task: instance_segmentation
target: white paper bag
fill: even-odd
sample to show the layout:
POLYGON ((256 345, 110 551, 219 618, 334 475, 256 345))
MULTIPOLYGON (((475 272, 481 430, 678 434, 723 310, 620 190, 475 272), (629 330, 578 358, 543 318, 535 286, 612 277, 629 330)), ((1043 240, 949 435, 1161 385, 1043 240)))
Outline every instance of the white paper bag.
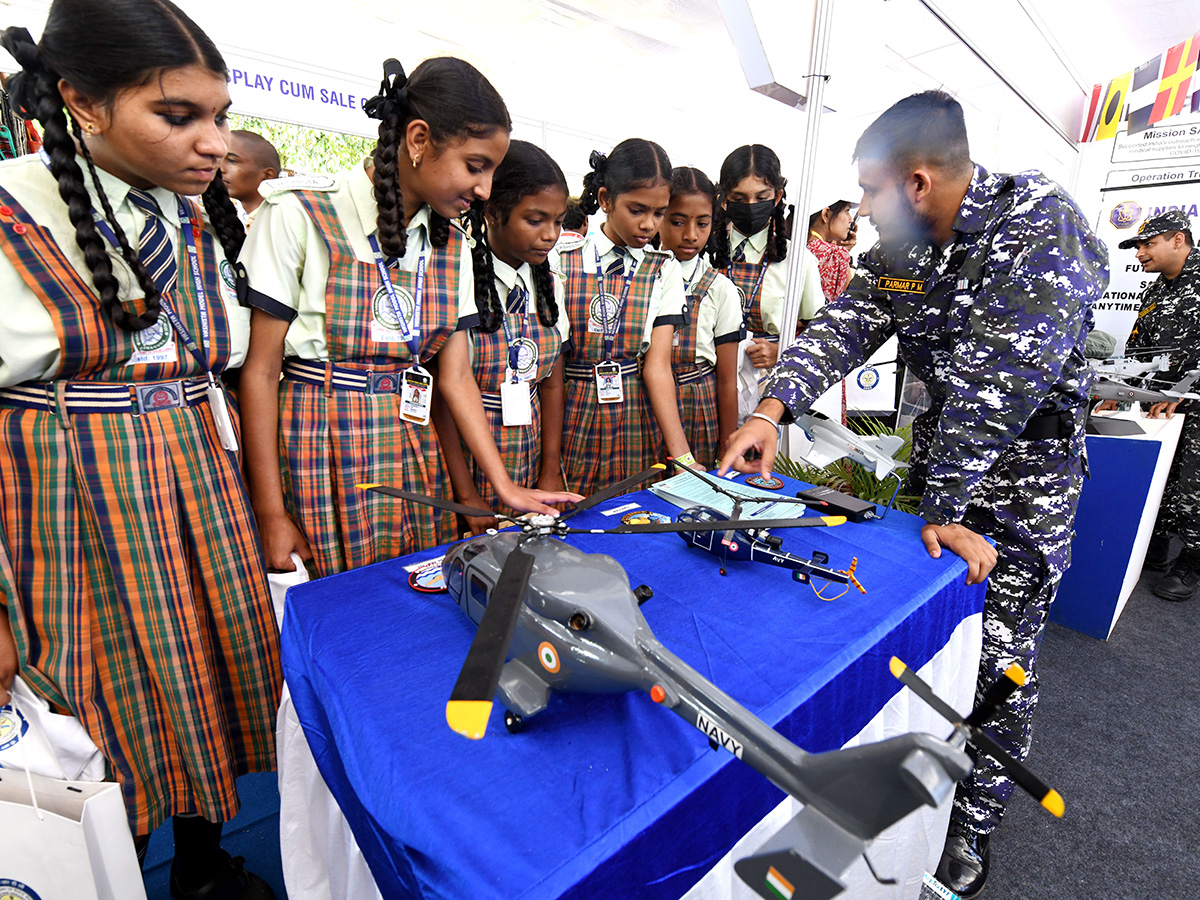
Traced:
POLYGON ((278 626, 282 630, 285 605, 286 591, 291 586, 307 582, 309 578, 308 572, 303 561, 298 554, 292 553, 290 558, 296 568, 294 572, 268 573, 268 582, 278 626))
POLYGON ((33 693, 20 677, 16 675, 11 690, 12 698, 8 705, 0 707, 0 767, 30 771, 46 777, 68 780, 101 781, 105 775, 105 760, 79 721, 71 716, 52 713, 47 704, 33 693))
POLYGON ((0 896, 46 900, 145 900, 146 894, 129 827, 120 787, 117 783, 62 781, 13 769, 0 769, 0 896))

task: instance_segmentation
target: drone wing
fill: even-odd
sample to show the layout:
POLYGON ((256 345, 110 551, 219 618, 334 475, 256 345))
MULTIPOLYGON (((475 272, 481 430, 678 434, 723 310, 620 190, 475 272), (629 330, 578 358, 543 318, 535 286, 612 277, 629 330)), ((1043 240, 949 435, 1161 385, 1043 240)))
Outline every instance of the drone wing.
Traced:
POLYGON ((581 512, 591 508, 605 501, 628 491, 634 487, 657 474, 662 473, 666 468, 665 464, 657 463, 648 468, 615 484, 610 485, 586 498, 562 516, 560 520, 565 520, 581 512))
POLYGON ((446 709, 447 722, 453 730, 471 739, 481 739, 485 733, 493 699, 513 636, 534 563, 534 557, 516 546, 508 555, 461 670, 446 709))
POLYGON ((484 518, 498 516, 495 512, 465 505, 450 501, 381 484, 360 484, 356 486, 361 490, 375 492, 396 498, 426 505, 467 516, 484 518))
POLYGON ((954 725, 966 731, 968 740, 981 751, 993 757, 1005 768, 1016 783, 1038 800, 1040 804, 1057 817, 1064 814, 1064 801, 1060 794, 1046 785, 1025 766, 1010 755, 980 728, 981 724, 989 719, 999 705, 1025 682, 1025 672, 1015 664, 1005 672, 1005 676, 989 689, 975 710, 964 718, 938 697, 928 685, 898 658, 892 657, 890 667, 893 674, 941 715, 954 725))

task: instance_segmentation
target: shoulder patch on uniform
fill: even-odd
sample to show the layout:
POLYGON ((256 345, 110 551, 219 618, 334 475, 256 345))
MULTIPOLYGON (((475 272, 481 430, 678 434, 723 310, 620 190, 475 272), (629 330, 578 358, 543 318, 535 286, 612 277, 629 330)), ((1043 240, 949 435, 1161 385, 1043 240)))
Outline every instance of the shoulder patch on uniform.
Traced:
POLYGON ((307 174, 266 180, 260 183, 259 192, 264 198, 268 199, 277 194, 299 190, 324 191, 331 191, 336 189, 338 185, 337 179, 329 175, 317 174, 307 174))
POLYGON ((571 233, 563 232, 554 248, 559 253, 575 251, 581 249, 586 240, 585 237, 576 233, 571 233))

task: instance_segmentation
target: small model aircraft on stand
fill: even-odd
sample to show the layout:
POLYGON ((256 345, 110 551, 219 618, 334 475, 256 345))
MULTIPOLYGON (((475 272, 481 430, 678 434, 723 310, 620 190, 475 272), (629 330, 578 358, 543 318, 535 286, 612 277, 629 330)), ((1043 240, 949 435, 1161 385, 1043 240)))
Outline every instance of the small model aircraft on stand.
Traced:
MULTIPOLYGON (((585 553, 558 538, 573 533, 724 532, 750 524, 738 518, 645 524, 622 524, 609 529, 571 528, 570 517, 626 491, 665 468, 661 464, 595 494, 561 517, 538 514, 510 520, 518 529, 491 532, 453 547, 444 557, 443 572, 449 593, 478 628, 447 704, 447 722, 456 732, 473 739, 483 738, 497 693, 506 707, 505 724, 510 733, 522 730, 524 720, 547 708, 551 691, 597 693, 643 692, 705 734, 714 749, 726 749, 806 806, 760 853, 737 864, 739 873, 763 897, 776 897, 777 883, 792 886, 784 895, 795 900, 828 900, 845 889, 839 877, 880 832, 924 804, 936 806, 972 768, 961 741, 942 741, 928 735, 904 734, 875 744, 811 755, 772 729, 658 642, 639 608, 653 593, 645 584, 631 590, 626 571, 608 555, 585 553)), ((379 485, 362 485, 366 489, 480 518, 491 512, 379 485)), ((835 525, 846 521, 836 516, 756 521, 753 528, 835 525)))
MULTIPOLYGON (((1191 391, 1200 376, 1200 369, 1188 371, 1181 380, 1155 378, 1155 373, 1168 371, 1170 367, 1170 354, 1156 347, 1141 351, 1155 354, 1147 359, 1117 357, 1093 363, 1095 375, 1090 391, 1093 401, 1139 402, 1143 404, 1174 403, 1183 400, 1200 400, 1200 396, 1191 391)), ((1099 416, 1090 416, 1087 428, 1089 433, 1108 435, 1140 434, 1145 432, 1136 422, 1099 416)))

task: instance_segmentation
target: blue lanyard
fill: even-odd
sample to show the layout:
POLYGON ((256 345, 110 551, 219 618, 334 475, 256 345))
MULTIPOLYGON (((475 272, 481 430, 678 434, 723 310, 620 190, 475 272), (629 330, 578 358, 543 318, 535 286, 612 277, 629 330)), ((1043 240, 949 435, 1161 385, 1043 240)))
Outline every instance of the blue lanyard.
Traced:
MULTIPOLYGON (((508 355, 509 367, 513 374, 513 379, 517 381, 517 375, 519 360, 519 342, 514 339, 513 332, 508 320, 507 302, 503 311, 502 320, 503 327, 508 347, 508 355)), ((524 339, 527 325, 529 294, 527 290, 522 287, 520 295, 520 301, 522 309, 521 320, 520 339, 524 339)))
POLYGON ((748 315, 758 295, 762 285, 766 271, 769 265, 766 252, 765 250, 763 256, 760 266, 759 273, 751 292, 747 297, 745 305, 743 307, 743 316, 744 320, 748 315))
POLYGON ((399 321, 404 338, 410 349, 413 363, 419 365, 419 339, 420 333, 419 326, 426 267, 425 240, 423 236, 421 251, 418 262, 414 292, 413 322, 411 329, 398 300, 393 283, 388 274, 386 265, 375 236, 369 234, 368 239, 374 255, 377 268, 383 285, 387 293, 394 313, 399 321))
POLYGON ((628 296, 633 278, 636 273, 638 267, 636 263, 628 274, 624 276, 624 283, 614 316, 614 324, 610 333, 608 322, 608 318, 605 314, 605 300, 607 293, 605 282, 605 276, 601 265, 599 252, 594 247, 595 253, 597 279, 600 296, 601 312, 601 320, 604 336, 605 357, 606 361, 611 361, 615 338, 619 332, 622 324, 622 315, 628 296))
MULTIPOLYGON (((211 370, 203 347, 208 341, 210 333, 207 294, 204 286, 194 239, 194 231, 200 230, 200 223, 191 217, 188 207, 181 198, 177 197, 179 215, 193 281, 197 296, 197 303, 201 328, 201 344, 197 343, 165 295, 160 295, 160 308, 191 354, 211 378, 211 370)), ((115 249, 120 250, 119 242, 109 223, 102 218, 97 217, 95 224, 115 249)))

